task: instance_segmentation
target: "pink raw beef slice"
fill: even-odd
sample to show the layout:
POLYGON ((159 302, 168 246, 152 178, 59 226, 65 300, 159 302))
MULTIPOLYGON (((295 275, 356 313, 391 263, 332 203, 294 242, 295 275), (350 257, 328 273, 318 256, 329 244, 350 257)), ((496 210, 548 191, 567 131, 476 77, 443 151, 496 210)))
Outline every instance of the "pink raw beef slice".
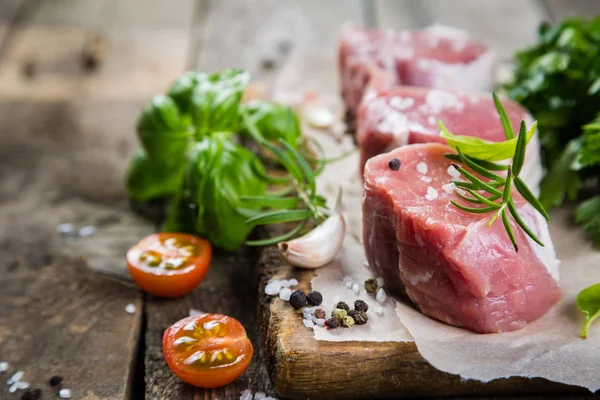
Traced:
POLYGON ((513 196, 521 217, 546 246, 540 246, 532 240, 510 218, 520 250, 516 252, 500 219, 490 227, 486 226, 492 215, 468 213, 453 206, 449 200, 465 203, 455 192, 452 182, 461 176, 443 155, 453 151, 448 145, 429 143, 401 147, 370 159, 365 168, 365 191, 363 205, 364 243, 369 265, 378 274, 384 277, 387 287, 394 292, 407 295, 426 315, 452 325, 463 327, 479 333, 490 333, 517 330, 548 312, 562 296, 558 283, 558 262, 545 219, 514 191, 513 196), (389 161, 396 158, 402 163, 397 171, 389 167, 389 161))
POLYGON ((420 86, 433 88, 477 92, 491 90, 495 65, 495 54, 485 46, 471 39, 465 31, 452 27, 436 25, 426 29, 400 32, 361 29, 348 24, 342 29, 339 45, 339 66, 341 78, 341 91, 347 110, 354 116, 366 91, 386 89, 398 85, 420 86))
MULTIPOLYGON (((361 173, 369 158, 406 144, 432 142, 446 143, 444 139, 440 137, 439 120, 454 134, 473 136, 494 142, 505 141, 506 137, 491 94, 467 94, 441 90, 410 87, 397 87, 381 91, 371 99, 360 106, 357 121, 357 139, 361 155, 361 173)), ((521 177, 536 194, 543 174, 541 163, 539 139, 537 133, 530 140, 527 150, 527 156, 521 177)), ((522 107, 511 100, 501 100, 515 132, 519 132, 520 121, 525 120, 528 129, 533 125, 533 117, 522 107)))

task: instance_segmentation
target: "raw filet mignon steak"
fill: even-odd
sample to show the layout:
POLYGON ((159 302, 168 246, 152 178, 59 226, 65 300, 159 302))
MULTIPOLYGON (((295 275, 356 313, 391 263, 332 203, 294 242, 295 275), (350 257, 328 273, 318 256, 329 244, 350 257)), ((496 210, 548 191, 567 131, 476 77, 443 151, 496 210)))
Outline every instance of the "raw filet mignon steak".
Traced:
MULTIPOLYGON (((440 136, 439 119, 453 133, 459 135, 468 135, 495 142, 507 140, 491 95, 487 93, 477 94, 467 94, 443 90, 409 87, 398 87, 380 92, 372 99, 364 102, 360 107, 357 122, 357 139, 361 154, 361 172, 369 158, 406 144, 430 142, 446 143, 440 136)), ((541 163, 539 138, 537 132, 530 141, 527 150, 527 156, 521 177, 536 194, 543 174, 541 163)), ((501 100, 515 132, 519 132, 520 121, 525 120, 528 129, 533 125, 533 118, 524 108, 511 100, 501 100)))
POLYGON ((427 29, 398 32, 361 29, 348 24, 342 29, 339 45, 339 65, 342 96, 347 109, 353 116, 365 93, 401 85, 418 86, 474 92, 487 91, 492 89, 495 63, 495 55, 490 49, 470 38, 467 32, 453 27, 435 25, 427 29))
POLYGON ((383 276, 387 287, 392 291, 407 295, 424 314, 449 324, 466 328, 479 333, 490 333, 517 330, 546 313, 562 297, 558 283, 558 262, 545 220, 515 191, 513 196, 520 214, 527 224, 544 243, 544 248, 533 241, 510 219, 520 250, 516 252, 499 218, 491 227, 486 226, 493 214, 476 214, 463 211, 450 204, 450 199, 465 204, 454 192, 454 184, 449 182, 461 176, 443 155, 453 151, 448 145, 428 143, 401 147, 370 159, 366 165, 364 177, 363 225, 364 245, 369 264, 376 274, 383 276), (392 158, 400 161, 400 169, 390 168, 392 158))

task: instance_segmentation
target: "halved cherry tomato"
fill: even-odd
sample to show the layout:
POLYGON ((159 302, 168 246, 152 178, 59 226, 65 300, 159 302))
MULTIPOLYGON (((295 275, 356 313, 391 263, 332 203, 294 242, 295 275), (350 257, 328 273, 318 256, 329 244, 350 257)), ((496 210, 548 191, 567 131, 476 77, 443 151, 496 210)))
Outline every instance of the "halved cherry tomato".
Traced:
POLYGON ((150 235, 144 238, 136 245, 129 249, 126 256, 127 265, 132 278, 141 289, 151 294, 162 297, 178 297, 190 292, 200 284, 208 270, 212 254, 212 248, 209 242, 205 240, 192 235, 181 233, 159 233, 150 235))
POLYGON ((253 354, 253 348, 244 328, 239 321, 228 316, 216 314, 203 314, 189 317, 179 321, 166 330, 163 337, 163 351, 166 362, 172 371, 182 380, 192 385, 204 388, 215 388, 229 384, 242 375, 249 365, 253 354))

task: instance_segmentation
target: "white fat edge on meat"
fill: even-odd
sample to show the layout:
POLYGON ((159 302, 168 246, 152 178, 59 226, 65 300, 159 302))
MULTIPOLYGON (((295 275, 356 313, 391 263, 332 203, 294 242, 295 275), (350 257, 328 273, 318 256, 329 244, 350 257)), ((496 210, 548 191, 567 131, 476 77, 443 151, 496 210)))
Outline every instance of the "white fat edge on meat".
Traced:
MULTIPOLYGON (((546 268, 555 281, 559 282, 559 270, 560 260, 557 258, 555 250, 550 234, 547 222, 542 215, 538 212, 528 203, 527 203, 519 207, 519 212, 522 218, 527 225, 538 237, 544 244, 546 246, 540 246, 527 235, 528 244, 538 259, 546 268)), ((515 229, 522 229, 519 227, 515 227, 515 229)))
POLYGON ((488 50, 470 63, 448 63, 436 60, 428 60, 428 69, 430 72, 432 87, 448 90, 454 90, 471 93, 483 92, 490 91, 494 85, 494 77, 497 59, 494 51, 488 50))

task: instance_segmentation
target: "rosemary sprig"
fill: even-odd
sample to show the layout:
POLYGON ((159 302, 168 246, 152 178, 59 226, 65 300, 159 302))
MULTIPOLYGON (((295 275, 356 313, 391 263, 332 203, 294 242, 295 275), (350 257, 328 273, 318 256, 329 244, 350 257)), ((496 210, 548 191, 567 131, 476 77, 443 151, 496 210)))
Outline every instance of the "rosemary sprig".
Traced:
MULTIPOLYGON (((485 154, 480 147, 477 152, 479 159, 464 153, 457 145, 456 149, 458 154, 446 154, 447 158, 470 169, 473 173, 457 164, 452 164, 468 182, 458 181, 453 181, 457 188, 455 192, 461 199, 475 206, 466 206, 452 200, 451 204, 465 212, 481 214, 486 213, 494 213, 488 224, 488 228, 500 217, 504 227, 516 251, 518 252, 518 244, 509 219, 509 213, 517 225, 532 239, 541 246, 545 245, 528 226, 518 212, 512 194, 513 185, 520 195, 528 202, 549 222, 549 217, 543 206, 519 176, 524 164, 527 142, 532 133, 527 131, 525 123, 521 122, 520 128, 511 162, 508 166, 497 164, 489 160, 482 159, 480 154, 485 154), (506 171, 505 178, 491 171, 506 171), (489 181, 484 181, 476 176, 476 173, 489 181)), ((511 123, 502 105, 497 96, 493 94, 495 104, 508 141, 514 140, 515 136, 511 123)), ((498 155, 493 150, 490 154, 498 155)), ((486 142, 479 145, 486 146, 486 142)), ((536 129, 534 125, 531 129, 536 129)))
POLYGON ((287 142, 281 139, 277 142, 273 143, 265 139, 252 119, 246 113, 242 113, 242 118, 249 135, 263 148, 270 151, 275 157, 277 161, 287 172, 286 176, 272 176, 261 170, 260 176, 269 183, 282 184, 286 185, 283 189, 272 192, 265 196, 241 197, 242 204, 241 209, 245 209, 252 205, 261 207, 265 210, 247 215, 246 225, 262 225, 292 222, 297 222, 297 226, 281 236, 259 240, 247 241, 246 245, 257 246, 263 246, 273 244, 290 239, 301 233, 304 228, 312 223, 317 225, 328 217, 328 211, 325 199, 316 192, 316 177, 330 160, 310 159, 302 154, 287 142))

